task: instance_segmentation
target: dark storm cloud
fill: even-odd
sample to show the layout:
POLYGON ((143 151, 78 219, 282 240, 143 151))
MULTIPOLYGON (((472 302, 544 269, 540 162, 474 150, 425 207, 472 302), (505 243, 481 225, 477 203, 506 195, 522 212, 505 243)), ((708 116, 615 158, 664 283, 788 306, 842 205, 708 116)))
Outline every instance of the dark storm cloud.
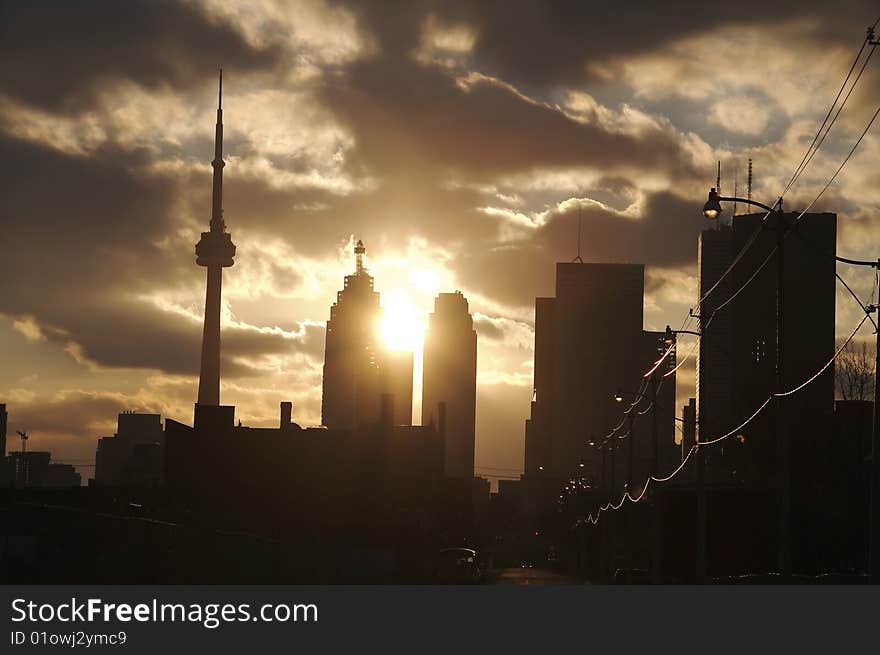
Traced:
POLYGON ((79 0, 75 2, 52 2, 37 0, 28 2, 4 2, 0 8, 0 57, 5 62, 0 68, 0 92, 52 111, 89 108, 102 88, 115 81, 128 80, 148 88, 169 87, 176 90, 186 90, 213 78, 219 66, 242 70, 255 70, 270 67, 280 56, 276 49, 258 50, 249 45, 235 28, 201 13, 196 3, 158 0, 79 0))
POLYGON ((535 297, 554 294, 555 262, 570 261, 577 255, 577 222, 581 219, 581 256, 587 262, 641 263, 662 268, 674 268, 695 262, 698 234, 705 226, 699 211, 699 204, 668 192, 648 194, 640 217, 628 218, 597 205, 582 207, 568 205, 565 211, 552 211, 542 226, 522 240, 489 247, 472 249, 458 261, 458 269, 469 288, 487 296, 515 306, 532 305, 535 297))
POLYGON ((638 135, 613 131, 596 124, 576 121, 552 107, 532 102, 505 86, 487 80, 475 81, 465 88, 446 72, 406 59, 379 57, 353 63, 346 73, 329 77, 319 98, 351 130, 357 142, 356 162, 371 170, 429 179, 454 173, 485 180, 501 175, 541 168, 591 166, 606 168, 658 169, 686 177, 696 175, 691 156, 673 132, 647 126, 638 135))
MULTIPOLYGON (((77 344, 83 357, 100 365, 158 369, 174 373, 196 373, 201 339, 199 324, 186 317, 163 310, 142 297, 152 292, 203 279, 204 272, 194 265, 192 246, 164 249, 155 244, 174 232, 179 218, 175 199, 182 191, 175 177, 145 172, 143 154, 107 148, 86 157, 69 156, 47 148, 9 138, 0 138, 0 175, 6 184, 0 227, 4 236, 4 275, 0 276, 0 313, 12 316, 33 316, 51 341, 77 344)), ((315 356, 320 338, 308 330, 303 343, 277 334, 232 327, 225 332, 230 363, 224 372, 235 375, 235 358, 300 350, 315 356)))
POLYGON ((617 56, 629 56, 648 53, 678 39, 706 33, 718 27, 739 25, 746 29, 751 25, 762 26, 787 20, 810 18, 817 19, 814 35, 821 40, 854 43, 850 22, 856 16, 867 26, 876 18, 876 4, 867 0, 854 0, 832 3, 814 1, 784 0, 769 3, 758 0, 718 3, 690 0, 672 3, 625 0, 615 2, 574 0, 430 0, 422 2, 388 2, 384 0, 341 0, 358 16, 363 27, 378 38, 385 51, 397 55, 405 54, 417 46, 421 26, 426 16, 433 14, 445 25, 467 24, 476 34, 472 58, 476 69, 531 88, 561 83, 575 84, 593 79, 590 66, 617 56))

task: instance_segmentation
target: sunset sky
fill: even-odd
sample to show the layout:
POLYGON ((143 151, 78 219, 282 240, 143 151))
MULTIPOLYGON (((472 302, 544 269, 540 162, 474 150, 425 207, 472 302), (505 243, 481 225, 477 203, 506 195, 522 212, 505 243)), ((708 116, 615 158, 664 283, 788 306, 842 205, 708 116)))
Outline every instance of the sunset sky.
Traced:
MULTIPOLYGON (((196 391, 206 272, 195 265, 193 248, 210 217, 213 140, 218 68, 224 67, 225 219, 238 250, 234 267, 224 271, 222 398, 248 426, 277 425, 279 401, 293 400, 295 420, 305 425, 319 424, 324 323, 345 275, 354 271, 352 240, 365 240, 368 266, 385 303, 407 327, 392 338, 408 343, 426 321, 437 292, 461 290, 468 299, 479 337, 476 472, 513 475, 522 465, 523 424, 532 394, 534 296, 553 294, 555 263, 576 257, 577 216, 581 215, 583 260, 646 264, 645 329, 676 328, 696 301, 696 236, 708 226, 700 211, 721 159, 723 192, 732 194, 735 170, 744 195, 746 160, 754 158, 754 198, 772 204, 800 161, 878 11, 873 2, 608 3, 489 1, 410 2, 294 0, 129 2, 4 3, 0 12, 0 163, 3 185, 0 293, 0 402, 8 403, 10 430, 29 429, 31 450, 51 450, 58 461, 92 461, 97 437, 113 433, 121 410, 152 411, 190 423, 196 391)), ((839 212, 839 253, 863 259, 877 258, 880 129, 877 125, 816 209, 839 212)), ((802 209, 819 192, 876 110, 880 60, 872 61, 821 150, 785 201, 787 209, 802 209)), ((838 334, 847 336, 861 316, 851 298, 838 294, 838 334)), ((839 268, 866 302, 872 295, 872 275, 839 268)), ((692 359, 678 373, 679 404, 694 392, 692 359)))

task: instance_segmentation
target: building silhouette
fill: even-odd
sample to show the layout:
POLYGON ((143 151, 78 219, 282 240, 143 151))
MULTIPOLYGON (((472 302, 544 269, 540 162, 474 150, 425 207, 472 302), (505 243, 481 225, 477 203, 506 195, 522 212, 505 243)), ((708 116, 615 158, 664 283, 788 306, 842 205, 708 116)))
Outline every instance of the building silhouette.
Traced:
POLYGON ((118 414, 118 431, 111 437, 103 437, 98 440, 95 461, 95 485, 111 487, 154 487, 162 484, 164 464, 164 432, 160 415, 128 412, 118 414))
POLYGON ((337 300, 331 307, 326 327, 322 398, 322 424, 331 429, 350 430, 377 423, 384 403, 393 405, 393 422, 398 425, 412 425, 413 353, 404 351, 392 351, 381 345, 378 329, 382 314, 380 295, 374 288, 374 280, 364 265, 365 246, 359 239, 354 249, 356 266, 354 274, 345 276, 343 289, 337 293, 337 300))
POLYGON ((222 269, 233 265, 235 247, 226 228, 222 206, 223 169, 225 165, 223 158, 222 87, 222 73, 221 69, 215 132, 215 154, 212 162, 213 174, 212 209, 209 231, 201 234, 201 238, 195 248, 198 265, 207 268, 207 281, 198 398, 196 410, 196 422, 200 414, 199 407, 215 407, 220 405, 220 322, 222 283, 222 269))
MULTIPOLYGON (((576 475, 592 480, 595 485, 612 476, 616 480, 615 493, 621 492, 628 472, 625 455, 616 456, 614 475, 603 469, 603 456, 600 449, 589 445, 590 440, 607 434, 624 420, 623 412, 635 399, 639 390, 645 396, 639 406, 640 412, 651 405, 644 375, 661 352, 663 333, 643 330, 644 266, 635 264, 557 263, 555 298, 536 298, 534 388, 531 413, 525 427, 525 478, 556 481, 576 475), (624 402, 615 402, 615 397, 622 389, 624 402)), ((635 422, 634 483, 640 485, 654 469, 652 421, 656 419, 661 471, 679 459, 674 436, 675 376, 659 377, 665 370, 658 371, 656 418, 649 411, 635 422)), ((619 448, 628 449, 628 442, 621 439, 614 443, 619 448)), ((626 424, 616 435, 626 434, 626 424)))
POLYGON ((4 486, 11 486, 17 488, 47 488, 62 489, 79 487, 81 483, 81 476, 72 465, 68 464, 51 462, 51 453, 46 451, 11 452, 7 457, 7 471, 11 471, 11 478, 6 480, 4 486))
POLYGON ((473 478, 474 460, 476 400, 477 337, 465 297, 457 291, 453 293, 441 293, 435 300, 434 312, 430 316, 424 342, 422 424, 442 424, 445 435, 445 472, 449 477, 473 478), (441 404, 445 408, 443 417, 439 415, 441 404))
POLYGON ((0 404, 0 458, 5 457, 7 444, 7 436, 8 414, 6 407, 6 404, 0 404))
MULTIPOLYGON (((376 329, 381 313, 379 298, 362 260, 366 249, 360 241, 355 248, 356 272, 347 277, 333 307, 327 329, 323 416, 327 427, 303 428, 293 421, 292 403, 281 402, 278 428, 257 428, 236 423, 235 406, 219 405, 219 312, 221 268, 231 265, 234 248, 224 228, 221 213, 222 131, 218 109, 217 145, 214 164, 214 209, 211 226, 197 248, 200 264, 208 267, 208 294, 199 395, 193 427, 169 418, 165 420, 164 495, 171 500, 175 514, 242 534, 285 539, 296 556, 286 574, 301 579, 339 579, 365 551, 380 552, 379 560, 395 559, 395 571, 415 571, 424 559, 425 540, 466 524, 471 517, 471 480, 462 486, 444 478, 444 433, 439 426, 411 426, 413 353, 390 352, 378 342, 376 329)), ((100 441, 98 479, 124 482, 138 447, 158 437, 158 416, 121 414, 118 435, 100 441)))
MULTIPOLYGON (((828 570, 831 548, 823 536, 830 526, 828 516, 839 510, 826 504, 834 496, 827 486, 831 470, 828 446, 834 442, 834 369, 833 365, 797 393, 771 403, 751 421, 747 420, 776 390, 777 326, 776 319, 779 215, 773 212, 762 226, 764 214, 733 216, 731 223, 702 233, 699 243, 700 295, 701 299, 754 236, 755 240, 724 281, 698 307, 701 329, 696 396, 700 438, 707 441, 749 422, 721 447, 711 449, 704 455, 704 479, 715 491, 713 503, 726 495, 740 504, 744 521, 742 529, 753 534, 778 534, 780 521, 787 516, 793 569, 801 573, 828 570), (788 441, 788 453, 782 450, 783 439, 788 441), (790 502, 781 502, 788 488, 790 502), (789 468, 788 483, 784 475, 787 460, 789 468)), ((831 360, 835 352, 836 255, 836 215, 832 213, 786 214, 782 218, 787 225, 783 245, 781 391, 787 391, 803 384, 831 360)), ((751 546, 752 560, 740 566, 757 566, 762 561, 774 562, 779 551, 775 539, 751 546)), ((722 532, 710 528, 709 542, 728 539, 722 532)), ((729 566, 735 559, 732 553, 722 560, 729 566)))
MULTIPOLYGON (((696 387, 698 421, 701 439, 721 435, 743 423, 775 391, 777 255, 773 251, 777 244, 776 215, 770 215, 764 228, 760 228, 764 213, 734 216, 731 222, 702 232, 699 245, 700 298, 714 285, 757 230, 757 239, 727 276, 699 306, 702 336, 698 353, 696 387)), ((799 385, 830 360, 835 350, 835 291, 836 215, 832 213, 803 214, 784 240, 784 259, 782 384, 784 391, 799 385)), ((740 437, 706 454, 706 474, 716 482, 769 484, 779 464, 775 409, 772 405, 741 431, 740 437)), ((815 461, 819 440, 831 432, 834 409, 834 372, 832 367, 797 394, 783 400, 784 427, 793 445, 794 465, 809 477, 807 469, 815 461)), ((787 224, 793 224, 798 214, 784 214, 787 224)))

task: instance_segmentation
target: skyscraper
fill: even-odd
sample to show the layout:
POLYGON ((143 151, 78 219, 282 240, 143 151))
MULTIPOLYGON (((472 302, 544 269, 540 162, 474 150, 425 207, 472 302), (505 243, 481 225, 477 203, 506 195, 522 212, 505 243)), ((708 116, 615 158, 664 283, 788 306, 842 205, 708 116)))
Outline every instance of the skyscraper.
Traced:
POLYGON ((445 472, 448 477, 473 478, 474 462, 476 390, 477 337, 466 299, 459 291, 453 293, 441 293, 435 300, 435 311, 430 316, 424 344, 422 425, 439 424, 438 406, 445 402, 445 472))
MULTIPOLYGON (((588 440, 608 433, 622 421, 622 412, 635 398, 636 393, 650 394, 643 387, 644 375, 658 356, 658 344, 664 334, 643 330, 644 266, 631 264, 557 263, 555 298, 536 298, 534 392, 530 418, 526 421, 525 476, 564 478, 577 474, 599 481, 603 474, 601 452, 588 446, 588 440), (621 389, 625 402, 615 402, 615 396, 621 389)), ((658 383, 657 418, 661 470, 677 458, 673 424, 675 389, 675 376, 668 376, 658 383)), ((653 469, 652 416, 646 415, 635 423, 634 475, 643 480, 653 469)), ((625 482, 626 458, 618 456, 616 481, 625 482)), ((651 403, 646 399, 638 408, 647 408, 651 403)), ((628 448, 622 439, 617 447, 628 448)))
POLYGON ((8 415, 5 404, 0 404, 0 459, 6 456, 7 429, 8 415))
POLYGON ((212 212, 209 231, 201 234, 201 238, 195 249, 198 265, 207 268, 207 282, 198 399, 197 405, 211 407, 220 406, 220 321, 222 282, 222 268, 232 266, 236 248, 230 234, 226 232, 222 206, 223 160, 222 87, 222 69, 220 77, 215 135, 215 154, 212 162, 213 176, 212 212))
MULTIPOLYGON (((742 424, 775 389, 777 262, 776 215, 771 215, 762 229, 763 214, 735 215, 730 224, 702 232, 699 251, 700 297, 705 296, 756 232, 756 239, 723 281, 699 305, 702 335, 697 364, 697 412, 701 438, 713 438, 742 424)), ((784 240, 783 331, 782 373, 784 389, 790 389, 804 381, 832 358, 835 345, 835 289, 836 215, 831 213, 803 214, 784 240)), ((741 438, 707 454, 707 472, 718 481, 750 481, 765 485, 778 469, 778 443, 774 409, 771 405, 741 431, 741 438)), ((832 366, 802 391, 783 400, 783 417, 792 447, 794 466, 802 468, 804 485, 810 476, 806 469, 821 436, 831 433, 834 407, 834 375, 832 366)), ((784 217, 790 227, 798 214, 788 214, 784 217)))
POLYGON ((355 246, 356 269, 354 274, 345 276, 343 289, 337 293, 337 300, 332 306, 326 328, 322 400, 322 423, 329 428, 348 430, 379 422, 382 395, 392 395, 394 423, 398 425, 411 425, 413 360, 411 352, 391 352, 379 342, 378 329, 382 313, 379 293, 373 289, 374 280, 364 265, 365 245, 359 240, 355 246))

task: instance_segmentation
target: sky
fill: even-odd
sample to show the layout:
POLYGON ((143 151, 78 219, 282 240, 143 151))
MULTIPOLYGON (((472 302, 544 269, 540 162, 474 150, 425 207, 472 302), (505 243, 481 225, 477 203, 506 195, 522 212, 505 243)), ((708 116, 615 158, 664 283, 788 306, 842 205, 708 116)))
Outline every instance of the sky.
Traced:
MULTIPOLYGON (((555 263, 577 257, 577 222, 582 220, 581 255, 585 261, 643 263, 646 267, 645 329, 677 327, 697 300, 697 237, 708 226, 700 211, 720 159, 724 192, 743 191, 748 157, 754 160, 753 197, 769 204, 780 194, 816 132, 878 11, 870 1, 612 3, 499 1, 190 0, 0 3, 0 161, 3 270, 0 279, 0 399, 8 404, 10 432, 27 429, 32 450, 51 450, 56 461, 93 462, 96 439, 113 433, 119 411, 155 412, 190 423, 196 394, 205 280, 192 251, 209 218, 217 71, 224 68, 224 218, 238 248, 235 265, 224 271, 221 398, 247 426, 277 426, 279 401, 293 400, 295 421, 318 425, 325 321, 345 275, 354 272, 353 241, 364 239, 369 270, 389 312, 410 328, 389 330, 398 345, 415 344, 437 292, 461 290, 469 301, 479 339, 476 471, 489 476, 514 476, 522 468, 524 423, 532 393, 534 298, 554 294, 555 263)), ((880 126, 866 136, 852 160, 813 208, 838 212, 839 254, 875 260, 880 186, 880 126)), ((880 61, 871 61, 819 152, 784 200, 789 209, 806 208, 832 174, 876 110, 880 61)), ((838 336, 847 336, 860 318, 859 307, 842 292, 838 297, 838 336)), ((839 269, 866 303, 874 291, 871 273, 839 269)), ((693 393, 693 358, 678 371, 678 404, 693 393)))

